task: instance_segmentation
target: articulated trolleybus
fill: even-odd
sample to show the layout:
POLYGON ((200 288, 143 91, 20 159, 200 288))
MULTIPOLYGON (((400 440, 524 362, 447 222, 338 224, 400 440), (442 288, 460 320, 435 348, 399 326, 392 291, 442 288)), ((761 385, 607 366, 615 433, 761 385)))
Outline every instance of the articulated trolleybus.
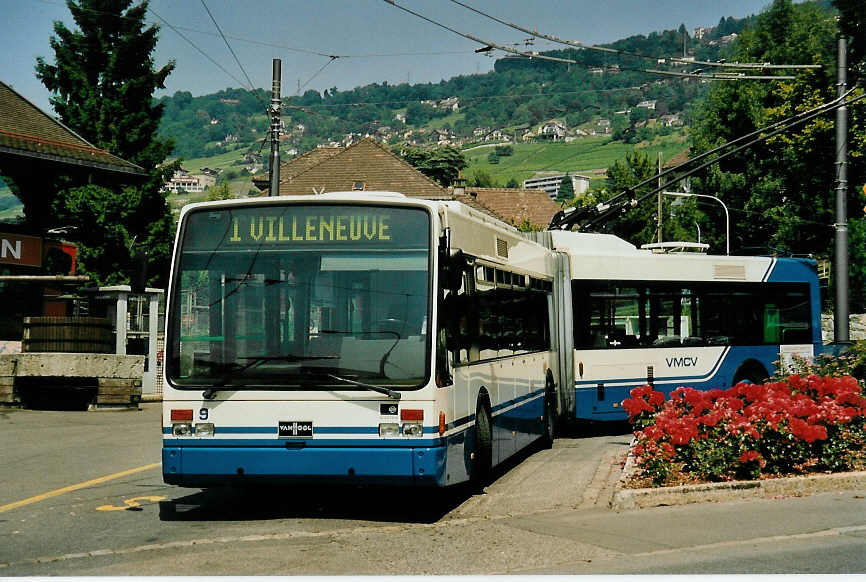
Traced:
POLYGON ((640 249, 612 235, 552 231, 538 234, 535 238, 558 253, 557 276, 571 282, 556 293, 562 378, 557 383, 575 389, 562 391, 565 412, 579 420, 624 420, 627 416, 620 404, 634 387, 648 383, 667 395, 679 385, 701 389, 725 389, 741 381, 759 383, 771 375, 776 362, 790 362, 794 355, 810 358, 821 350, 820 293, 814 259, 707 255, 688 251, 659 253, 660 249, 640 249))
POLYGON ((475 478, 483 480, 491 468, 531 443, 552 441, 554 417, 559 411, 557 355, 553 330, 553 273, 557 253, 524 237, 515 229, 459 203, 427 201, 397 194, 355 192, 200 203, 184 207, 179 224, 168 299, 163 427, 163 472, 166 483, 194 487, 257 482, 353 483, 445 486, 475 478))

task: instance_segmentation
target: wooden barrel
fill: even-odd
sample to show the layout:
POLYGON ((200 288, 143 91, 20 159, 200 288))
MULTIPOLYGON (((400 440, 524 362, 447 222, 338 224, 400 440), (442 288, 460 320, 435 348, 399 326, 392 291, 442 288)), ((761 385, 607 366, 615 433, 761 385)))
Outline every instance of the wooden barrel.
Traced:
POLYGON ((43 317, 24 317, 22 348, 24 352, 114 353, 115 349, 112 324, 108 319, 95 317, 70 317, 47 316, 43 317))

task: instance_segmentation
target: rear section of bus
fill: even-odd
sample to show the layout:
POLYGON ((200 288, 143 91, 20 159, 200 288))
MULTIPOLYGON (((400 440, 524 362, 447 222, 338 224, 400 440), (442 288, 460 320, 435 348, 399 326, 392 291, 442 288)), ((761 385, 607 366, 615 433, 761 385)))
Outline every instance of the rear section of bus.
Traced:
POLYGON ((436 215, 430 203, 397 197, 324 196, 197 204, 184 210, 179 227, 168 302, 163 426, 163 474, 166 483, 197 487, 239 482, 290 482, 443 485, 445 469, 445 399, 433 384, 433 322, 436 215))

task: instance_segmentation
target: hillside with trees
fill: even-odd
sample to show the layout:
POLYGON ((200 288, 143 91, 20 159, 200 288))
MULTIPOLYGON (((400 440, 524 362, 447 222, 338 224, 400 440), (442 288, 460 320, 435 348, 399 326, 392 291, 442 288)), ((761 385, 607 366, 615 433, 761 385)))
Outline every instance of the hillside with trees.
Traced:
MULTIPOLYGON (((313 90, 283 100, 284 149, 287 156, 293 151, 301 153, 320 144, 343 141, 348 135, 377 135, 391 143, 434 144, 446 137, 454 146, 479 142, 496 129, 512 140, 554 118, 576 135, 609 135, 614 139, 635 143, 670 128, 654 128, 646 121, 668 114, 680 114, 680 120, 687 122, 690 106, 707 90, 704 84, 645 73, 647 68, 658 68, 656 60, 571 49, 541 53, 578 62, 574 65, 510 56, 496 59, 494 70, 486 74, 459 76, 438 83, 402 84, 375 83, 347 91, 332 88, 321 92, 313 90), (642 102, 653 102, 653 109, 635 107, 642 102)), ((263 89, 256 95, 241 89, 230 89, 197 98, 185 90, 159 100, 165 111, 159 133, 175 140, 175 155, 188 160, 242 149, 251 163, 259 157, 268 127, 264 104, 270 98, 263 89)), ((699 39, 683 28, 630 37, 605 46, 623 51, 656 57, 682 57, 684 51, 697 59, 717 59, 730 48, 730 35, 742 30, 753 18, 743 19, 726 18, 699 39)))

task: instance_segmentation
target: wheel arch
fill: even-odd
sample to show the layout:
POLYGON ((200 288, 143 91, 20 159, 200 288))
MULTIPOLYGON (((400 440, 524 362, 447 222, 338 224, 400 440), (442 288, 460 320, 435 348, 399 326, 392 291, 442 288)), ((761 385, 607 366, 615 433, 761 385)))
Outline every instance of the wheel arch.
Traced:
POLYGON ((738 367, 733 377, 732 384, 735 385, 740 382, 747 381, 754 384, 762 383, 768 379, 770 375, 763 363, 754 358, 747 358, 738 367))

